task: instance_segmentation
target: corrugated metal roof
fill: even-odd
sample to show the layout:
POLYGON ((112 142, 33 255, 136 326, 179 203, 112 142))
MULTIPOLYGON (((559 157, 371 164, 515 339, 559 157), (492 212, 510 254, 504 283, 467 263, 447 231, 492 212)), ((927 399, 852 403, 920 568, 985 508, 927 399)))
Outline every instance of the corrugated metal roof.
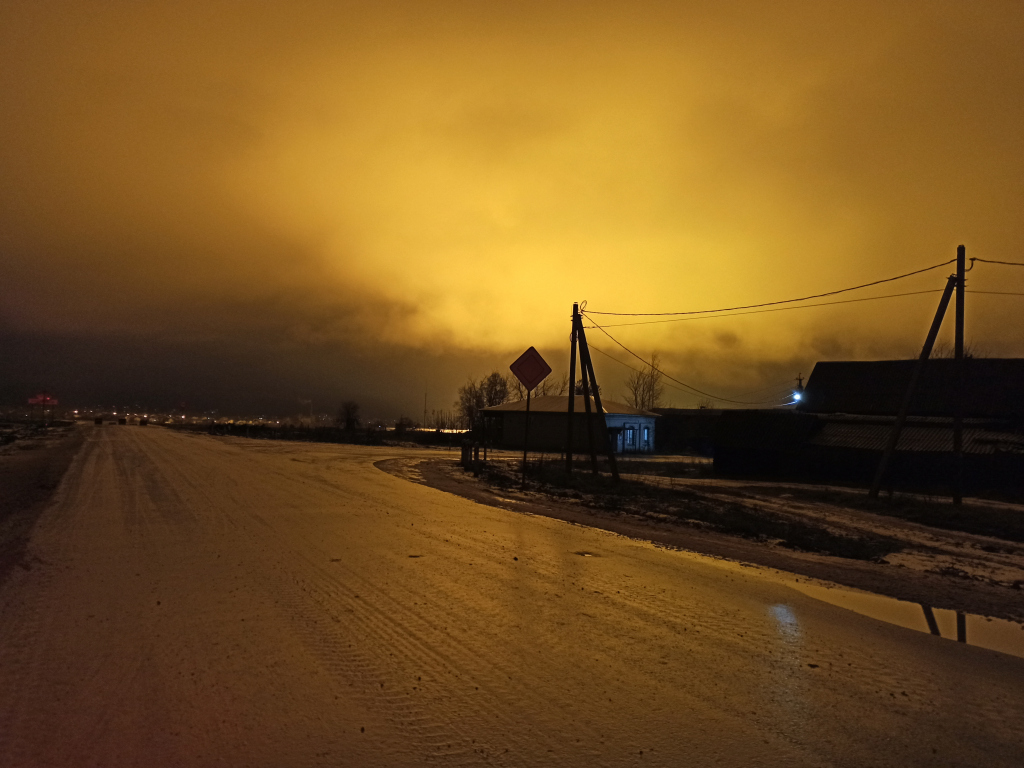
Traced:
MULTIPOLYGON (((568 409, 568 396, 543 395, 531 398, 530 407, 531 413, 566 413, 568 409)), ((628 405, 607 400, 602 398, 603 413, 610 414, 637 415, 656 417, 658 414, 638 409, 628 405)), ((521 400, 481 409, 486 413, 526 411, 526 400, 521 400)), ((576 395, 574 407, 577 413, 586 413, 586 398, 581 395, 576 395)), ((591 397, 591 408, 596 410, 595 400, 591 397)))
MULTIPOLYGON (((916 362, 912 360, 888 361, 842 361, 817 363, 810 376, 798 409, 805 412, 824 413, 895 414, 899 408, 916 362)), ((964 361, 964 414, 968 416, 1004 418, 1018 418, 1024 415, 1024 358, 969 358, 964 361)), ((952 416, 957 372, 956 362, 951 359, 934 359, 926 361, 909 412, 918 415, 952 416)))

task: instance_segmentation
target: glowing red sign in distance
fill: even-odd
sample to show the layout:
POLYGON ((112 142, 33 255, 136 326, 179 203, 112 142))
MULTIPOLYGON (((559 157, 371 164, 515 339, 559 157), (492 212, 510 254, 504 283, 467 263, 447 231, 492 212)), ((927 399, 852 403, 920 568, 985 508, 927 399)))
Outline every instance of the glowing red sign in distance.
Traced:
POLYGON ((33 405, 57 405, 58 403, 57 399, 45 394, 41 394, 28 399, 28 404, 33 405))
POLYGON ((537 386, 553 371, 537 350, 532 346, 510 365, 510 370, 529 392, 537 386))

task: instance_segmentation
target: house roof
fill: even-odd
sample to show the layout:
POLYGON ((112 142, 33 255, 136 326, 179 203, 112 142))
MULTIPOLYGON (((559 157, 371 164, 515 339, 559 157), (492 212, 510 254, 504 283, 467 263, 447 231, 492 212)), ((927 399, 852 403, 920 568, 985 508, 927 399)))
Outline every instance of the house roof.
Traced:
MULTIPOLYGON (((544 395, 531 398, 530 405, 530 413, 568 413, 568 396, 544 395)), ((601 398, 604 414, 633 415, 655 417, 659 414, 601 398)), ((526 399, 502 404, 481 409, 485 413, 526 411, 526 399)), ((586 413, 585 397, 578 394, 575 398, 574 410, 578 413, 586 413)), ((591 396, 591 408, 596 410, 596 406, 591 396)))
MULTIPOLYGON (((916 360, 894 360, 862 362, 820 362, 816 364, 809 378, 798 409, 804 412, 891 415, 898 411, 915 365, 916 360)), ((985 418, 1024 418, 1024 359, 969 358, 964 361, 964 415, 985 418)), ((950 359, 926 360, 910 409, 911 414, 925 416, 952 416, 957 377, 956 361, 950 359)))

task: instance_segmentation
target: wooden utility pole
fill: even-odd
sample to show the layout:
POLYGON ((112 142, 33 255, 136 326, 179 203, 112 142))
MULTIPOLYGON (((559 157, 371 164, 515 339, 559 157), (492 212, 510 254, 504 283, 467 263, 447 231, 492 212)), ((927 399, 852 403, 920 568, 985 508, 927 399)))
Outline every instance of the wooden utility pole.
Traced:
POLYGON ((889 439, 879 464, 869 492, 870 497, 877 498, 889 462, 894 452, 909 411, 916 387, 924 366, 930 355, 954 288, 957 282, 957 275, 951 275, 948 279, 930 329, 920 355, 915 365, 889 439))
POLYGON ((572 474, 573 465, 574 433, 575 387, 577 348, 576 326, 579 315, 578 303, 573 302, 569 378, 570 385, 567 418, 566 453, 566 472, 572 474))
POLYGON ((956 293, 955 312, 955 369, 953 449, 955 465, 953 475, 953 487, 952 496, 954 505, 962 505, 963 477, 963 423, 965 372, 964 353, 964 310, 965 288, 965 245, 958 245, 957 252, 956 293))
POLYGON ((599 474, 597 459, 597 454, 593 428, 593 414, 591 401, 590 386, 585 359, 582 325, 580 322, 578 330, 578 342, 580 346, 580 358, 582 373, 582 388, 585 406, 588 443, 591 459, 591 468, 594 475, 599 474))
POLYGON ((599 417, 601 427, 600 432, 603 437, 611 472, 615 481, 619 481, 619 476, 614 449, 612 445, 606 419, 600 397, 599 389, 582 323, 579 319, 577 327, 578 340, 585 387, 589 375, 589 378, 593 393, 597 416, 599 417))

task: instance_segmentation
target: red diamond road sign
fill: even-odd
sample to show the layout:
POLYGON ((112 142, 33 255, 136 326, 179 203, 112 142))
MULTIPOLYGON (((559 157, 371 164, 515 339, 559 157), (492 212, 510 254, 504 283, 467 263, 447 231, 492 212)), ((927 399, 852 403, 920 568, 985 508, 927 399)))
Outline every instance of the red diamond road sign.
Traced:
POLYGON ((550 367, 535 348, 531 346, 528 350, 521 355, 510 367, 511 371, 529 392, 539 385, 552 371, 550 367))

